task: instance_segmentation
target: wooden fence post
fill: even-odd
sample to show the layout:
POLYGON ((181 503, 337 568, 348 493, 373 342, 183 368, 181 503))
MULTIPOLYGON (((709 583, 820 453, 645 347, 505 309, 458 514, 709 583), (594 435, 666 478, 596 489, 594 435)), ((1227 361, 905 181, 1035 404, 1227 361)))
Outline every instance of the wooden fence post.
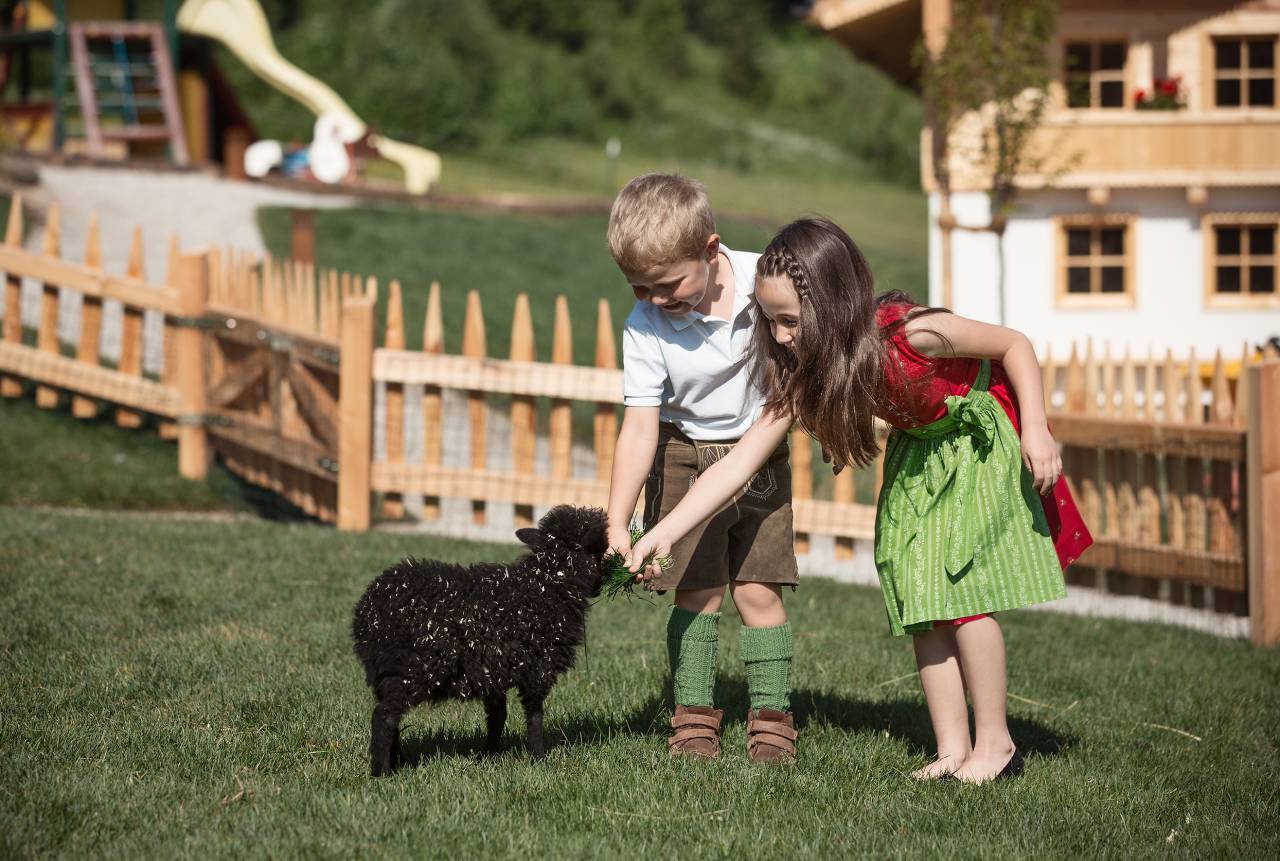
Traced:
MULTIPOLYGON (((386 397, 386 459, 390 462, 404 461, 404 387, 401 383, 387 382, 385 387, 386 397)), ((403 350, 405 346, 404 318, 400 282, 394 279, 389 283, 384 344, 387 349, 403 350)), ((395 492, 389 492, 384 495, 382 510, 386 518, 396 520, 403 518, 405 512, 402 494, 395 492)))
MULTIPOLYGON (((441 386, 424 385, 422 390, 423 442, 423 463, 429 466, 440 467, 443 462, 443 402, 441 386)), ((439 281, 433 281, 430 287, 424 324, 422 351, 428 354, 441 354, 443 350, 443 324, 439 281)), ((428 496, 423 499, 423 519, 436 520, 440 515, 440 496, 428 496)))
MULTIPOLYGON (((1206 508, 1205 490, 1206 474, 1203 460, 1193 457, 1186 460, 1187 474, 1184 501, 1184 512, 1186 519, 1185 535, 1187 543, 1193 550, 1200 551, 1207 549, 1206 508)), ((1195 353, 1193 349, 1189 351, 1188 365, 1186 411, 1186 423, 1200 425, 1204 423, 1204 412, 1202 404, 1203 386, 1195 353)))
MULTIPOLYGON (((510 418, 513 471, 518 474, 533 474, 536 446, 536 418, 534 398, 518 395, 511 398, 510 418)), ((534 362, 535 358, 535 349, 531 315, 527 293, 517 294, 511 334, 510 357, 512 361, 534 362)), ((533 506, 518 503, 513 510, 517 528, 533 526, 533 506)))
POLYGON ((1275 527, 1280 521, 1280 361, 1242 367, 1242 375, 1248 378, 1247 490, 1249 607, 1251 640, 1258 645, 1274 645, 1280 642, 1280 531, 1275 527))
MULTIPOLYGON (((1154 454, 1139 455, 1139 462, 1142 467, 1142 479, 1139 491, 1139 541, 1148 544, 1159 544, 1161 540, 1161 512, 1159 478, 1160 462, 1154 454)), ((1143 420, 1150 422, 1157 421, 1155 402, 1157 363, 1153 346, 1149 346, 1145 367, 1143 411, 1143 420)))
MULTIPOLYGON (((854 472, 851 467, 846 466, 834 479, 833 498, 835 503, 851 504, 856 501, 855 494, 854 472)), ((854 558, 854 539, 850 537, 835 537, 834 555, 836 560, 845 560, 854 558)))
MULTIPOLYGON (((177 328, 173 326, 170 319, 166 317, 163 326, 162 361, 162 380, 168 387, 177 387, 177 360, 176 356, 177 328)), ((182 252, 177 235, 171 233, 164 286, 168 287, 176 285, 182 252)), ((178 435, 177 425, 170 421, 162 421, 158 427, 158 434, 161 439, 176 440, 178 435)))
MULTIPOLYGON (((22 278, 12 272, 6 272, 5 277, 4 299, 5 315, 3 323, 3 340, 9 343, 20 344, 22 339, 21 300, 22 278)), ((22 248, 24 230, 22 196, 16 193, 12 198, 5 235, 4 244, 9 247, 22 248)), ((15 398, 21 396, 24 388, 20 379, 0 374, 0 396, 7 398, 15 398)))
MULTIPOLYGON (((467 394, 469 417, 470 441, 470 463, 472 471, 487 472, 487 402, 485 392, 477 390, 469 390, 467 394)), ((486 336, 480 296, 474 289, 468 292, 462 346, 463 355, 469 358, 485 359, 487 352, 486 336)), ((486 502, 481 499, 472 499, 473 523, 484 524, 486 520, 486 502)))
MULTIPOLYGON (((568 482, 572 477, 572 412, 571 401, 564 399, 553 399, 550 411, 549 439, 550 447, 551 477, 568 482)), ((573 365, 572 350, 571 321, 567 300, 562 294, 556 298, 553 336, 552 363, 560 365, 573 365)))
MULTIPOLYGON (((42 287, 41 304, 41 316, 37 337, 37 345, 39 350, 60 356, 60 345, 58 328, 60 303, 60 293, 57 285, 45 283, 42 287)), ((56 201, 49 209, 42 249, 44 256, 56 260, 60 258, 60 234, 59 207, 56 201)), ((36 405, 42 408, 52 409, 57 407, 59 399, 58 390, 48 386, 36 385, 36 405)))
MULTIPOLYGON (((614 403, 597 402, 593 425, 597 480, 609 481, 611 477, 617 436, 617 409, 614 403)), ((608 299, 599 299, 598 304, 595 361, 595 367, 613 370, 617 368, 616 346, 608 299)))
POLYGON ((338 502, 337 529, 345 531, 367 531, 370 525, 370 496, 372 449, 372 395, 373 391, 372 368, 374 345, 374 300, 367 296, 354 296, 345 300, 342 307, 340 380, 339 389, 338 502))
MULTIPOLYGON (((102 298, 85 294, 83 298, 81 317, 81 332, 77 349, 77 360, 95 366, 99 364, 99 347, 102 318, 102 298)), ((90 216, 84 266, 97 270, 101 269, 102 259, 100 245, 98 220, 96 214, 90 216)), ((95 418, 98 410, 97 402, 92 398, 77 395, 72 398, 72 413, 75 418, 90 419, 95 418)))
POLYGON ((177 360, 177 384, 182 414, 185 420, 180 422, 178 432, 179 475, 192 480, 203 479, 207 472, 210 451, 206 432, 202 422, 205 409, 206 389, 204 353, 204 335, 201 329, 191 324, 205 314, 209 290, 207 251, 182 255, 178 272, 179 309, 187 324, 178 330, 175 348, 177 360))
MULTIPOLYGON (((135 376, 141 376, 142 363, 143 313, 141 309, 124 306, 121 336, 121 353, 118 368, 119 372, 135 376)), ((140 227, 135 227, 126 272, 128 276, 141 279, 145 277, 143 258, 143 239, 140 227)), ((136 428, 142 424, 142 415, 126 408, 116 408, 116 422, 119 427, 136 428)), ((206 297, 208 288, 208 272, 204 274, 206 297)), ((207 261, 201 264, 207 268, 207 261)))
POLYGON ((314 213, 310 210, 293 208, 291 212, 291 256, 294 261, 309 264, 315 264, 315 232, 314 213))

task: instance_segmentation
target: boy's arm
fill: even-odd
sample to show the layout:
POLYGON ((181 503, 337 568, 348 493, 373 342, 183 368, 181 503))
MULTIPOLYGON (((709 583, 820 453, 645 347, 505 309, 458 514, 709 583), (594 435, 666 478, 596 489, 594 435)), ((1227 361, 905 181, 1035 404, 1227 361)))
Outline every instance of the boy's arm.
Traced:
POLYGON ((791 426, 791 420, 768 411, 755 423, 729 453, 706 470, 672 511, 641 538, 631 550, 627 565, 632 572, 639 572, 647 558, 654 557, 645 576, 656 576, 660 571, 659 559, 670 554, 672 545, 700 523, 710 517, 747 484, 751 478, 764 464, 785 438, 791 426))
POLYGON ((655 457, 658 442, 661 407, 669 378, 662 346, 645 315, 637 310, 629 315, 624 325, 622 337, 624 416, 615 451, 607 513, 609 546, 625 555, 631 548, 630 525, 640 493, 655 457))
POLYGON ((1033 475, 1035 488, 1042 494, 1050 492, 1062 471, 1061 456, 1047 426, 1040 368, 1032 345, 1025 335, 1015 330, 947 313, 919 316, 907 322, 906 327, 908 339, 913 347, 931 356, 958 356, 998 360, 1002 364, 1017 397, 1022 428, 1021 446, 1024 463, 1033 475))
POLYGON ((608 534, 609 546, 625 554, 630 551, 631 545, 629 526, 641 491, 648 475, 656 453, 658 441, 660 406, 629 406, 624 409, 624 418, 615 449, 608 504, 608 534))

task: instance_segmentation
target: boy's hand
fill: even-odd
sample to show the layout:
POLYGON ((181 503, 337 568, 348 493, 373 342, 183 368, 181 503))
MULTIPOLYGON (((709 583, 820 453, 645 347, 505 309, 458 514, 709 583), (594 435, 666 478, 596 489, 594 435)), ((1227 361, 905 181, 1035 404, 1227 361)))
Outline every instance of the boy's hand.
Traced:
POLYGON ((607 537, 609 550, 615 551, 624 557, 628 556, 631 550, 631 533, 627 527, 611 525, 608 529, 607 537))
POLYGON ((631 572, 636 573, 638 581, 647 581, 659 577, 663 570, 661 560, 671 554, 672 542, 663 536, 656 527, 646 534, 631 548, 625 559, 626 565, 631 572))
POLYGON ((1053 488, 1062 472, 1062 461, 1057 445, 1044 422, 1033 425, 1024 426, 1021 438, 1022 457, 1024 464, 1033 475, 1035 488, 1042 495, 1048 494, 1053 488))

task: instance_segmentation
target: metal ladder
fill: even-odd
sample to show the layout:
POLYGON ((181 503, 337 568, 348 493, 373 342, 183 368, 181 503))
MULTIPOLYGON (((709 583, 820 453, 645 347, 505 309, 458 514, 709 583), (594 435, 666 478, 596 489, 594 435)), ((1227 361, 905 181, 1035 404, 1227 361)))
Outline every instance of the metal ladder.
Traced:
POLYGON ((104 143, 108 141, 138 142, 159 141, 167 143, 172 162, 185 167, 189 162, 172 64, 164 29, 159 23, 113 22, 72 22, 68 32, 78 101, 91 156, 105 156, 104 143), (163 123, 142 123, 140 117, 146 113, 160 113, 163 123), (120 124, 103 126, 101 119, 104 114, 120 118, 120 124), (93 52, 92 47, 106 42, 111 53, 93 52), (146 46, 146 51, 131 51, 139 42, 146 46))

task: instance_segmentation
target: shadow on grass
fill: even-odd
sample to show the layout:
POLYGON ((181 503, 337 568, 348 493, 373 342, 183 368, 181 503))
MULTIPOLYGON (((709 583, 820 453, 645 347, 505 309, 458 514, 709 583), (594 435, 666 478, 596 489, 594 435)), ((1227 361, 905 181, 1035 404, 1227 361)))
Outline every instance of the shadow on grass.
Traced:
MULTIPOLYGON (((801 689, 793 694, 792 701, 798 729, 808 726, 830 726, 852 733, 874 733, 887 732, 889 736, 905 741, 914 755, 933 755, 935 744, 931 724, 925 703, 916 699, 902 699, 869 701, 849 698, 832 692, 801 689)), ((1078 739, 1070 735, 1064 735, 1039 722, 1011 716, 1008 722, 1010 733, 1020 751, 1045 756, 1058 755, 1076 744, 1078 739)))
POLYGON ((225 482, 234 488, 235 498, 256 516, 269 521, 280 523, 322 523, 316 518, 309 515, 280 495, 271 490, 251 483, 227 469, 225 482))
MULTIPOLYGON (((792 693, 792 705, 798 729, 821 726, 832 727, 853 735, 886 733, 906 742, 912 755, 930 756, 935 748, 927 707, 917 699, 863 700, 836 693, 802 688, 792 693)), ((665 738, 673 705, 669 689, 649 697, 641 705, 622 715, 578 714, 565 721, 552 721, 545 726, 545 738, 548 751, 561 746, 598 745, 623 735, 665 738)), ((483 710, 477 707, 475 732, 466 736, 434 731, 402 739, 402 755, 405 766, 414 766, 432 758, 465 756, 478 759, 483 756, 483 710)), ((1057 756, 1077 743, 1075 736, 1064 735, 1037 721, 1014 717, 1009 720, 1010 733, 1023 754, 1057 756)), ((740 676, 719 677, 715 687, 715 703, 725 711, 725 725, 745 722, 750 699, 745 679, 740 676)), ((516 697, 511 697, 503 753, 524 750, 524 718, 516 697)))

